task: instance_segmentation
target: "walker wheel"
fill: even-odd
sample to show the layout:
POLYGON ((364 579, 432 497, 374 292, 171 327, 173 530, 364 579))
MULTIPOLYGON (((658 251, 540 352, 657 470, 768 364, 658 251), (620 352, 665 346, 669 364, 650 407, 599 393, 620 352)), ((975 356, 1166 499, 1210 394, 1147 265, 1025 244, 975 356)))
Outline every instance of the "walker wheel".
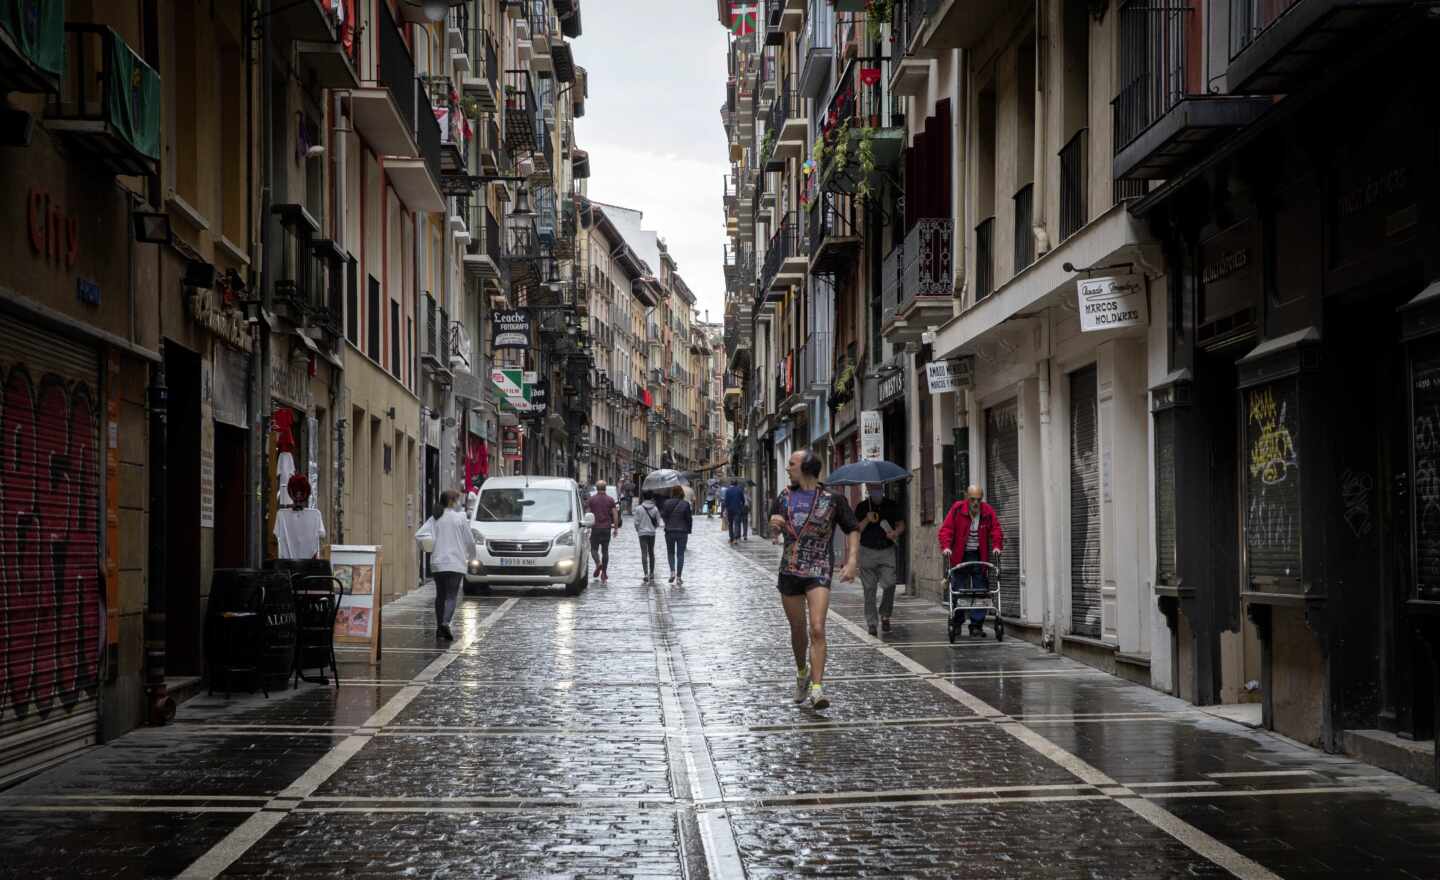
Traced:
POLYGON ((947 633, 949 642, 953 644, 956 640, 957 632, 955 623, 952 617, 947 623, 947 633))
POLYGON ((1003 641, 1004 637, 1004 622, 997 616, 994 623, 995 633, 997 642, 1003 641))

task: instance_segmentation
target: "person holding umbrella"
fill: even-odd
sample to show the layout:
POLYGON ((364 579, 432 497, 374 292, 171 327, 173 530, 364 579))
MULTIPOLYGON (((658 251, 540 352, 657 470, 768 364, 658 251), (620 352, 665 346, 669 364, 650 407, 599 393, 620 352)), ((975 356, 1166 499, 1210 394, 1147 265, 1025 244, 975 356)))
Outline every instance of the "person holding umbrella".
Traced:
POLYGON ((846 556, 839 573, 840 580, 853 581, 857 574, 860 533, 856 516, 845 498, 820 482, 821 460, 812 450, 793 452, 786 467, 792 484, 776 498, 771 510, 770 525, 785 537, 777 585, 790 629, 792 649, 797 669, 795 703, 807 701, 816 711, 831 706, 823 690, 823 675, 827 652, 826 623, 834 565, 833 540, 837 527, 847 535, 846 556))
POLYGON ((860 575, 863 586, 866 622, 870 636, 877 636, 877 623, 886 632, 890 631, 896 585, 896 541, 904 533, 906 526, 898 503, 885 495, 884 486, 877 482, 866 483, 867 497, 856 506, 856 516, 861 525, 860 550, 860 575), (883 588, 877 614, 876 600, 877 586, 883 588))

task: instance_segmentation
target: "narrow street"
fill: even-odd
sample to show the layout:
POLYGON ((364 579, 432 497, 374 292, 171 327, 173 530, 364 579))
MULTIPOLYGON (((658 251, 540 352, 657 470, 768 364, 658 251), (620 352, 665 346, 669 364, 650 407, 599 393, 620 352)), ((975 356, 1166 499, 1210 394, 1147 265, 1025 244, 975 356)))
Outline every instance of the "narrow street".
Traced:
POLYGON ((1254 731, 1014 640, 944 643, 943 613, 929 602, 901 599, 892 633, 883 642, 866 636, 857 586, 838 590, 830 624, 829 709, 823 715, 793 706, 786 634, 770 575, 776 548, 755 538, 732 551, 715 519, 697 521, 684 587, 640 586, 638 546, 628 525, 615 547, 614 578, 575 599, 520 591, 464 601, 451 648, 435 647, 428 588, 385 608, 386 651, 380 669, 346 662, 340 689, 317 686, 263 696, 200 697, 182 706, 176 724, 137 731, 2 794, 1 872, 16 877, 268 876, 283 877, 779 877, 818 876, 991 877, 1338 876, 1435 877, 1440 867, 1440 796, 1406 780, 1254 731))

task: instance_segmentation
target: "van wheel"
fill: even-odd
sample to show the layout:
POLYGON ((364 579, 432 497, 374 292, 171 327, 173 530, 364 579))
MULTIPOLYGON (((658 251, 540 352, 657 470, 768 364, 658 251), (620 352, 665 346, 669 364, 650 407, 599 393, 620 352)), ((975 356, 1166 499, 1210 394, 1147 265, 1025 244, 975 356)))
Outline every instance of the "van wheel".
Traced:
POLYGON ((587 573, 582 575, 575 581, 565 586, 564 591, 567 596, 577 596, 587 588, 589 583, 589 575, 587 573))

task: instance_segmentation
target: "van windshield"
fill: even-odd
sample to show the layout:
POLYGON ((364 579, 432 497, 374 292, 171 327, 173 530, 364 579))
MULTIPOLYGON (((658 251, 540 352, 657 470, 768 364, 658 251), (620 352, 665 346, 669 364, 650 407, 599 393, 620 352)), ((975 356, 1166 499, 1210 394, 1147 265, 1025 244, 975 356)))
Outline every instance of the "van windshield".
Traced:
POLYGON ((502 523, 537 522, 558 523, 571 521, 573 512, 573 493, 562 489, 541 489, 517 487, 511 488, 483 489, 479 497, 475 514, 475 521, 502 523))

